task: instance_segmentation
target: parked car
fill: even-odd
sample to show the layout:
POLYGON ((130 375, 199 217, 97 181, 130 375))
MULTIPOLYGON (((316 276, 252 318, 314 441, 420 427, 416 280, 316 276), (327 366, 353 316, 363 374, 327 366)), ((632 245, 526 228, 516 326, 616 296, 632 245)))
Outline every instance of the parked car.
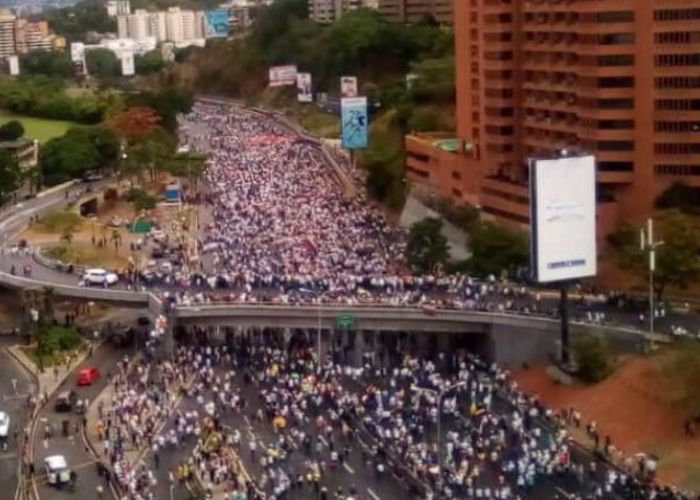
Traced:
POLYGON ((54 408, 56 412, 71 412, 75 403, 77 398, 77 394, 73 391, 63 391, 58 395, 55 403, 54 408))
POLYGON ((59 487, 64 484, 71 482, 72 478, 72 473, 68 467, 66 459, 63 455, 52 455, 44 458, 44 466, 48 484, 59 487))
POLYGON ((87 367, 80 370, 78 374, 77 381, 77 385, 82 386, 86 385, 90 385, 99 378, 100 374, 99 370, 94 367, 87 367))
POLYGON ((94 268, 92 269, 87 269, 83 277, 83 283, 88 286, 110 286, 116 284, 119 278, 116 273, 110 272, 100 268, 94 268))
POLYGON ((10 420, 9 416, 6 412, 0 411, 0 438, 4 439, 8 437, 9 433, 10 424, 10 420))

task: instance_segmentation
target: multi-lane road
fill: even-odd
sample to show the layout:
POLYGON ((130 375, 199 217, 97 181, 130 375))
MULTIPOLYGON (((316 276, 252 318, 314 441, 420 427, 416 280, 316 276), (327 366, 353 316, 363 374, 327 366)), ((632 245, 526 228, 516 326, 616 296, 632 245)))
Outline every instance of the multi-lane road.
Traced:
POLYGON ((19 478, 19 469, 22 458, 21 439, 30 417, 28 398, 36 394, 37 388, 35 381, 19 364, 15 359, 6 352, 5 348, 18 342, 17 338, 9 336, 0 337, 0 410, 8 414, 10 419, 10 426, 7 439, 1 441, 0 450, 0 491, 13 492, 17 489, 19 478))

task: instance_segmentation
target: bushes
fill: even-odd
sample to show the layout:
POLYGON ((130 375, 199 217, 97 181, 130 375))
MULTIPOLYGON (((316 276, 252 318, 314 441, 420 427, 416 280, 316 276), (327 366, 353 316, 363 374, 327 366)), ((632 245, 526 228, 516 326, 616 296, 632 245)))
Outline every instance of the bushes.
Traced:
POLYGON ((5 141, 14 141, 20 138, 24 135, 25 131, 23 126, 18 120, 12 120, 0 126, 0 140, 5 141))
POLYGON ((58 327, 54 326, 42 330, 39 334, 38 343, 38 347, 41 352, 47 354, 59 351, 69 351, 75 349, 80 346, 82 340, 77 331, 73 328, 58 327))
POLYGON ((46 78, 24 78, 17 80, 8 80, 0 82, 0 107, 16 113, 44 118, 73 121, 86 124, 95 124, 101 121, 105 112, 107 104, 102 98, 88 94, 72 97, 64 93, 60 82, 46 78))
POLYGON ((143 210, 150 210, 155 208, 156 204, 156 198, 150 195, 141 189, 131 188, 126 194, 125 199, 133 204, 136 209, 140 211, 143 210))
POLYGON ((610 352, 606 343, 601 337, 589 336, 584 338, 578 339, 573 343, 573 353, 577 368, 577 375, 586 382, 591 383, 599 382, 606 378, 612 371, 613 366, 610 352))

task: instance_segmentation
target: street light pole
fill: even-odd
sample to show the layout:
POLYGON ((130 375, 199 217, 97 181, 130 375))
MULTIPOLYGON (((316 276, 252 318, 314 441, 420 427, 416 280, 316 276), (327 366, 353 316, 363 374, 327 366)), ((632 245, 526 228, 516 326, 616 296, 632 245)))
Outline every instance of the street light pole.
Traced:
POLYGON ((653 221, 650 217, 647 221, 647 225, 646 234, 644 229, 640 229, 640 250, 648 252, 649 286, 649 344, 650 350, 654 350, 654 341, 653 339, 655 323, 654 293, 654 277, 656 258, 656 249, 664 244, 664 241, 654 242, 653 225, 653 221))

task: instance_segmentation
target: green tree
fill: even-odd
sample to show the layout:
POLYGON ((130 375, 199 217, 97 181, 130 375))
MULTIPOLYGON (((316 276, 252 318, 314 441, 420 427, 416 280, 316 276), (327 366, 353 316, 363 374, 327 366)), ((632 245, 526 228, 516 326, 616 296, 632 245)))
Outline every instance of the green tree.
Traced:
POLYGON ((103 1, 99 0, 84 0, 70 7, 55 9, 46 9, 43 14, 52 28, 56 33, 65 37, 70 41, 84 41, 86 34, 91 31, 102 33, 113 33, 117 31, 116 18, 109 18, 103 1))
POLYGON ((607 345, 601 337, 593 336, 589 336, 575 340, 573 344, 573 355, 577 368, 577 375, 586 382, 591 383, 596 383, 601 381, 607 377, 612 371, 613 365, 612 359, 607 345))
POLYGON ((438 265, 444 265, 448 258, 448 243, 446 238, 441 232, 442 226, 442 222, 439 218, 428 217, 416 223, 411 227, 408 238, 406 251, 408 263, 416 272, 429 273, 434 271, 438 265))
POLYGON ((52 139, 42 146, 40 150, 40 168, 44 184, 50 186, 73 179, 81 178, 88 171, 98 168, 102 159, 100 153, 89 132, 83 128, 75 127, 70 129, 64 136, 52 139))
POLYGON ((19 188, 22 174, 21 169, 14 155, 5 150, 0 150, 0 201, 4 201, 7 197, 10 194, 19 188))
POLYGON ((160 49, 154 49, 142 55, 137 55, 135 58, 135 70, 138 75, 146 75, 159 72, 165 65, 160 49))
POLYGON ((64 51, 53 51, 37 50, 21 56, 21 64, 22 72, 26 75, 42 75, 57 78, 70 78, 74 73, 73 66, 68 52, 64 51))
POLYGON ((658 196, 655 202, 655 207, 662 210, 677 209, 684 213, 693 214, 698 214, 700 211, 700 190, 689 186, 680 180, 672 184, 658 196))
POLYGON ((469 261, 472 272, 481 276, 493 275, 497 276, 504 272, 511 273, 527 266, 529 262, 529 242, 527 234, 521 231, 513 230, 501 225, 488 222, 481 224, 471 233, 469 242, 472 256, 469 261))
POLYGON ((25 130, 21 122, 17 120, 12 120, 0 126, 0 141, 14 141, 24 136, 25 130))
POLYGON ((118 77, 121 72, 120 64, 114 52, 108 49, 100 48, 96 48, 86 51, 85 56, 88 72, 92 75, 102 79, 118 77))
MULTIPOLYGON (((656 249, 656 268, 654 274, 654 290, 658 300, 662 300, 664 292, 669 285, 684 288, 700 277, 700 259, 698 255, 700 244, 700 234, 692 218, 682 213, 678 210, 668 210, 660 214, 655 221, 655 239, 665 243, 656 249)), ((620 265, 635 272, 644 279, 648 279, 648 255, 640 249, 639 240, 639 228, 628 225, 608 237, 608 241, 613 249, 620 265)))

